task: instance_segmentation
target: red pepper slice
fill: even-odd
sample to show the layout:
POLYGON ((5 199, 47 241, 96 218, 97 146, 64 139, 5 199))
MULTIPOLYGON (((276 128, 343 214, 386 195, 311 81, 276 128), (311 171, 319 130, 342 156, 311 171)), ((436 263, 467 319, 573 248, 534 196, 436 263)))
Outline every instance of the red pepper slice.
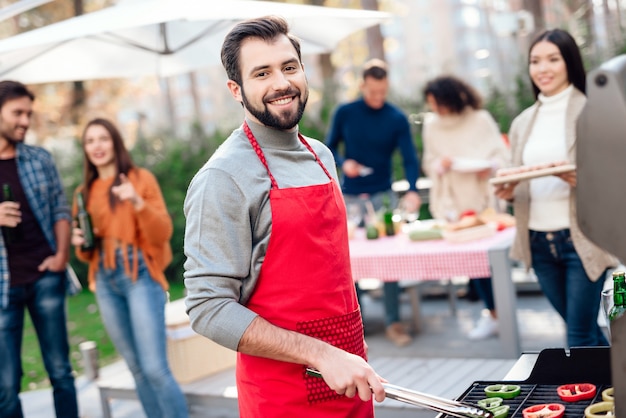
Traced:
POLYGON ((547 404, 541 404, 532 406, 525 408, 522 412, 524 418, 559 418, 563 416, 565 411, 565 406, 561 404, 557 403, 551 403, 547 404))
POLYGON ((582 400, 590 399, 594 397, 596 393, 596 386, 592 384, 586 383, 579 383, 575 384, 568 384, 557 387, 557 392, 561 400, 568 402, 576 402, 582 400))

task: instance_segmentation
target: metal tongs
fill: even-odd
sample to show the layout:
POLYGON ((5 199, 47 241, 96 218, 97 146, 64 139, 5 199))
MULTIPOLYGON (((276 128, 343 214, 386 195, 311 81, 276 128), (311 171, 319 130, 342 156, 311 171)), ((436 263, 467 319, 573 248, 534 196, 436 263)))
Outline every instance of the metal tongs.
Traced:
MULTIPOLYGON (((385 394, 386 398, 393 399, 402 402, 436 411, 460 418, 493 418, 493 414, 489 411, 474 405, 467 404, 412 390, 401 387, 388 383, 382 383, 385 390, 385 394)), ((308 375, 321 378, 322 374, 314 368, 307 368, 306 371, 308 375)))

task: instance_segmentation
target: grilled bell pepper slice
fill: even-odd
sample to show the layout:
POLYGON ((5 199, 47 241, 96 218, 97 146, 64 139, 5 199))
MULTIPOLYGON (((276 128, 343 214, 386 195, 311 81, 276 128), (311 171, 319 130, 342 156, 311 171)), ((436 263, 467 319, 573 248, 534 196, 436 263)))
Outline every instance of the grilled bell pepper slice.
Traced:
POLYGON ((520 385, 516 385, 494 384, 486 387, 484 391, 487 397, 497 397, 505 399, 510 399, 515 397, 519 395, 521 391, 520 385))
POLYGON ((603 401, 589 405, 584 412, 586 418, 605 418, 609 416, 615 416, 614 409, 614 402, 603 401))
POLYGON ((570 384, 562 385, 557 388, 557 392, 561 400, 568 402, 576 402, 582 400, 590 399, 594 397, 596 393, 596 386, 592 384, 586 383, 578 383, 576 384, 570 384))
POLYGON ((491 412, 494 418, 506 418, 510 409, 510 405, 502 405, 503 399, 499 397, 491 397, 493 398, 488 398, 477 401, 478 406, 491 412))
POLYGON ((498 407, 502 405, 503 399, 498 397, 491 397, 493 398, 488 398, 477 401, 477 405, 485 409, 488 409, 498 407))
POLYGON ((565 406, 561 404, 557 403, 551 403, 547 404, 541 404, 532 406, 525 408, 522 412, 523 418, 559 418, 563 416, 565 411, 565 406))
POLYGON ((506 418, 508 415, 510 409, 510 405, 502 405, 500 406, 488 409, 492 414, 494 418, 506 418))

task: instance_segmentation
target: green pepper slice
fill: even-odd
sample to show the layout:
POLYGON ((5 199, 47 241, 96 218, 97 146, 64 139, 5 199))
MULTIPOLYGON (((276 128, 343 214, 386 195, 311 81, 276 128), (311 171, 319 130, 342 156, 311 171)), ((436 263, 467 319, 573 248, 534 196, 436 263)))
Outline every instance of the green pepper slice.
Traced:
POLYGON ((493 398, 488 398, 477 401, 478 406, 491 412, 494 418, 506 418, 510 409, 510 405, 502 405, 503 401, 502 397, 491 397, 493 398))
POLYGON ((477 405, 483 408, 488 409, 497 407, 502 405, 503 399, 499 397, 491 397, 493 398, 488 398, 477 401, 477 405))
POLYGON ((493 415, 494 418, 506 418, 508 415, 510 409, 510 405, 502 405, 500 406, 488 409, 493 415))
POLYGON ((511 385, 498 384, 487 386, 484 391, 487 397, 497 397, 505 399, 509 399, 513 398, 517 396, 521 393, 521 389, 519 385, 511 385))

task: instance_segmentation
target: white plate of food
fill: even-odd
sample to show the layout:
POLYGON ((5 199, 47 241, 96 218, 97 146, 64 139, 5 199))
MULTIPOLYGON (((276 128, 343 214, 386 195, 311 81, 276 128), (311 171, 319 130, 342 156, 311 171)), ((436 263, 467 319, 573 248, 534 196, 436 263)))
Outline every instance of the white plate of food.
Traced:
POLYGON ((459 158, 453 158, 451 168, 451 170, 461 172, 467 172, 467 173, 483 171, 492 167, 492 161, 483 159, 459 158))
POLYGON ((504 170, 499 173, 502 173, 494 177, 489 180, 490 184, 496 185, 532 179, 547 176, 561 174, 577 170, 575 164, 559 164, 561 165, 544 166, 546 165, 534 166, 522 166, 504 170))

